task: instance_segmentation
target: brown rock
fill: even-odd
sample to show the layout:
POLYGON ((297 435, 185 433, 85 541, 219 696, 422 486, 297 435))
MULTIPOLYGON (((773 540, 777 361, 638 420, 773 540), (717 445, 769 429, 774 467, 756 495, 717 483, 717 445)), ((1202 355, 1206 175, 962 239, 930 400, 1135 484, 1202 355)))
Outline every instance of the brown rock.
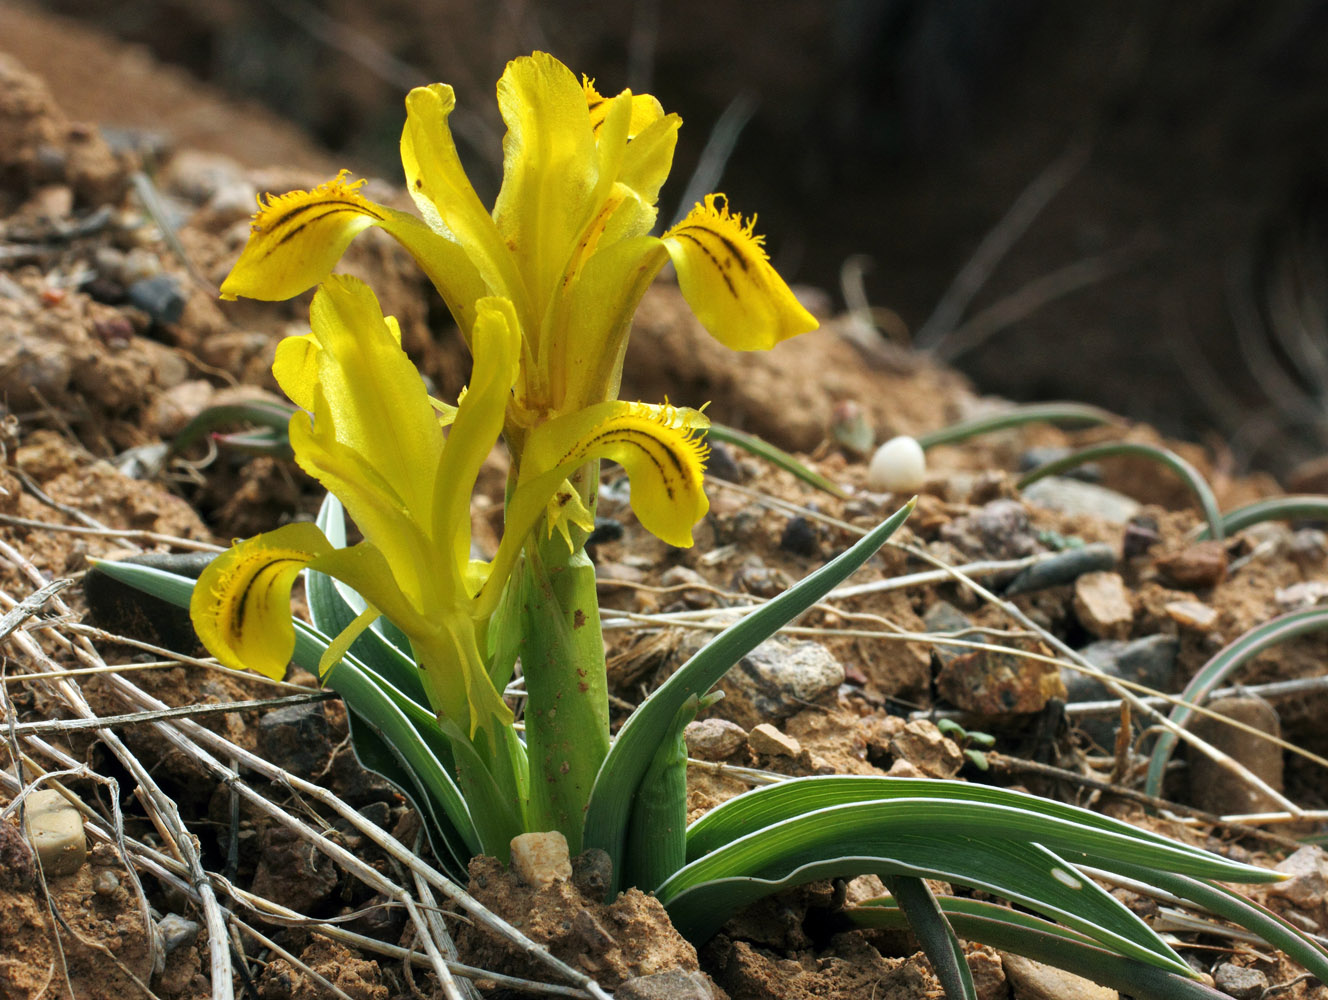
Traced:
POLYGON ((1174 585, 1184 588, 1202 589, 1214 586, 1225 578, 1228 565, 1228 560, 1224 544, 1216 541, 1206 541, 1158 559, 1155 564, 1160 573, 1174 585))
POLYGON ((1022 713, 1040 711, 1050 698, 1066 698, 1066 690, 1058 670, 1052 665, 1022 657, 1015 652, 997 652, 990 650, 977 650, 958 657, 942 667, 937 678, 938 689, 943 696, 958 708, 985 715, 999 715, 1012 712, 1022 713))
POLYGON ((1089 633, 1098 638, 1123 639, 1130 635, 1133 623, 1133 610, 1128 592, 1120 575, 1113 572, 1090 572, 1082 575, 1075 581, 1073 604, 1076 615, 1079 621, 1089 633))
POLYGON ((740 726, 728 720, 715 718, 709 718, 692 722, 686 726, 684 733, 689 755, 702 760, 713 761, 726 760, 741 749, 747 742, 747 734, 740 726))
MULTIPOLYGON (((1266 794, 1234 776, 1228 769, 1197 751, 1191 755, 1190 770, 1191 799, 1198 808, 1219 815, 1233 815, 1278 810, 1282 807, 1266 794)), ((1195 734, 1243 765, 1273 788, 1279 791, 1283 788, 1283 762, 1281 748, 1271 742, 1212 718, 1200 717, 1192 724, 1195 734)), ((1274 736, 1280 736, 1280 721, 1276 711, 1266 700, 1250 695, 1241 695, 1214 700, 1206 706, 1213 712, 1274 736)))
POLYGON ((799 741, 781 732, 770 724, 763 723, 754 727, 748 735, 748 742, 754 752, 769 756, 796 757, 803 751, 799 741))
POLYGON ((1114 990, 1100 986, 1087 979, 1058 968, 1042 964, 1018 955, 1002 953, 1002 962, 1007 979, 1019 1000, 1118 1000, 1119 994, 1114 990))
POLYGON ((1174 601, 1166 604, 1164 610, 1170 618, 1183 628, 1199 631, 1206 631, 1214 626, 1219 616, 1217 610, 1206 604, 1196 601, 1174 601))
POLYGON ((907 723, 902 731, 891 739, 890 748, 897 758, 907 761, 928 777, 948 778, 957 773, 964 759, 959 747, 928 720, 914 720, 907 723))

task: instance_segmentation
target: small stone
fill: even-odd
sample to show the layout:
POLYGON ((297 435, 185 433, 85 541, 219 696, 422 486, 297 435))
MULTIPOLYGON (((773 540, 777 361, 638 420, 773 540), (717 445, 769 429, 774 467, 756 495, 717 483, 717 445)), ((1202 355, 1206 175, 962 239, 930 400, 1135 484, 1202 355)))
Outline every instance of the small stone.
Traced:
POLYGON ((802 751, 801 743, 794 738, 783 733, 768 723, 763 723, 754 727, 747 736, 748 742, 754 752, 767 756, 796 758, 802 751))
POLYGON ((1265 891, 1270 895, 1278 897, 1305 911, 1310 912, 1323 905, 1328 891, 1328 856, 1322 848, 1317 846, 1307 846, 1299 849, 1275 866, 1276 870, 1291 877, 1284 881, 1267 886, 1265 891))
POLYGON ((1029 521, 1028 514, 1023 504, 1014 500, 1000 499, 991 502, 973 512, 945 524, 940 531, 940 540, 949 542, 971 557, 981 559, 1015 559, 1030 555, 1039 550, 1040 545, 1029 521))
POLYGON ((740 726, 726 719, 709 718, 689 723, 684 730, 684 738, 690 756, 702 760, 719 762, 726 760, 739 751, 747 742, 747 734, 740 726))
POLYGON ((119 877, 111 869, 100 869, 95 875, 93 881, 93 889, 95 894, 105 897, 113 895, 120 885, 119 877))
POLYGON ((964 758, 958 746, 941 732, 935 724, 927 720, 912 720, 890 740, 890 749, 897 759, 906 760, 927 777, 942 778, 952 778, 963 765, 964 758))
POLYGON ((779 723, 806 708, 807 704, 837 690, 844 682, 846 674, 843 665, 824 645, 810 641, 788 642, 776 639, 759 644, 716 684, 726 695, 712 710, 712 714, 729 719, 748 730, 761 722, 779 723))
POLYGON ((781 570, 767 566, 755 557, 750 557, 739 569, 733 580, 733 588, 763 598, 773 598, 789 588, 791 581, 781 570))
POLYGON ((1288 587, 1275 590, 1274 601, 1282 613, 1309 609, 1323 603, 1328 596, 1328 584, 1320 580, 1309 580, 1293 584, 1288 587))
POLYGON ((42 789, 31 794, 25 801, 25 816, 28 835, 40 861, 43 872, 48 876, 68 875, 78 871, 86 861, 87 848, 81 813, 58 790, 42 789))
MULTIPOLYGON (((1190 755, 1190 797, 1197 807, 1220 816, 1279 810, 1281 806, 1267 794, 1232 775, 1228 770, 1198 751, 1190 755)), ((1276 791, 1283 788, 1283 762, 1281 748, 1271 742, 1207 716, 1199 716, 1191 725, 1196 735, 1244 766, 1276 791)), ((1260 732, 1281 737, 1280 721, 1276 710, 1264 699, 1251 695, 1240 695, 1213 700, 1206 706, 1211 712, 1242 723, 1260 732)))
POLYGON ((1236 1000, 1257 1000, 1262 997, 1269 984, 1267 976, 1258 970, 1227 962, 1218 966, 1214 973, 1214 981, 1216 988, 1236 1000))
POLYGON ((612 861, 607 852, 598 848, 589 848, 571 860, 573 884, 582 895, 588 899, 603 899, 608 892, 612 882, 612 861))
POLYGON ((136 281, 127 287, 126 292, 129 302, 146 313, 155 324, 166 325, 178 322, 183 312, 187 297, 179 278, 172 274, 163 273, 136 281))
POLYGON ((1112 572, 1091 572, 1081 576, 1075 581, 1073 603, 1076 616, 1080 623, 1091 634, 1098 638, 1123 639, 1129 637, 1133 624, 1133 608, 1123 579, 1119 574, 1112 572))
POLYGON ((1212 628, 1219 616, 1218 611, 1209 605, 1196 601, 1183 600, 1170 602, 1164 605, 1164 610, 1170 618, 1183 628, 1198 631, 1206 631, 1212 628))
POLYGON ((214 393, 214 387, 205 380, 187 380, 157 395, 149 405, 143 420, 144 429, 158 437, 172 438, 182 430, 186 424, 207 407, 214 393))
POLYGON ((1322 529, 1304 528, 1294 532, 1287 546, 1287 554, 1290 559, 1303 569, 1310 569, 1320 566, 1328 557, 1328 537, 1322 529))
POLYGON ((721 442, 711 443, 706 465, 706 475, 733 483, 743 483, 747 477, 734 458, 730 449, 721 442))
POLYGON ((914 493, 922 487, 926 473, 926 463, 924 451, 914 437, 898 436, 882 444, 873 455, 869 466, 867 480, 869 489, 875 492, 898 493, 914 493))
POLYGON ((1131 498, 1102 486, 1060 476, 1048 476, 1032 483, 1022 491, 1023 498, 1028 502, 1047 509, 1070 515, 1096 517, 1114 524, 1125 524, 1140 511, 1140 504, 1131 498))
POLYGON ((1178 587, 1200 589, 1214 586, 1225 578, 1228 566, 1227 552, 1222 542, 1208 541, 1198 543, 1178 552, 1158 559, 1155 564, 1162 575, 1178 587))
MULTIPOLYGON (((1173 690, 1179 642, 1173 635, 1157 634, 1129 641, 1099 639, 1080 650, 1081 655, 1094 667, 1113 678, 1128 680, 1158 690, 1173 690)), ((1105 699, 1113 697, 1099 681, 1082 672, 1065 669, 1061 674, 1071 703, 1105 699)), ((1114 737, 1116 726, 1110 719, 1083 719, 1079 726, 1102 746, 1109 746, 1114 737)))
POLYGON ((1027 713, 1039 711, 1053 698, 1066 698, 1066 689, 1056 668, 1048 664, 1018 655, 1014 650, 1004 652, 988 649, 979 649, 956 657, 942 667, 936 678, 937 688, 941 695, 957 708, 984 715, 1001 715, 1007 713, 1027 713))
POLYGON ((201 926, 196 921, 190 920, 173 913, 167 913, 157 924, 165 952, 169 954, 185 944, 194 941, 201 926))
POLYGON ((709 582, 696 570, 683 566, 674 566, 665 572, 660 579, 661 586, 670 588, 681 587, 690 588, 677 591, 675 595, 691 608, 711 607, 715 604, 716 596, 709 582))
POLYGON ((1007 979, 1019 1000, 1119 1000, 1118 992, 1064 970, 1036 962, 1023 956, 1002 952, 1002 962, 1007 979))
POLYGON ((543 888, 557 881, 569 881, 572 876, 572 869, 567 841, 562 833, 554 831, 521 834, 511 840, 511 867, 524 884, 537 888, 543 888))
POLYGON ((624 981, 614 989, 615 1000, 712 1000, 715 995, 704 973, 675 969, 632 978, 624 981))
POLYGON ((820 554, 820 541, 814 525, 805 517, 797 516, 787 522, 779 543, 782 550, 807 558, 817 558, 820 554))
MULTIPOLYGON (((942 600, 938 601, 928 608, 923 617, 924 625, 929 633, 960 633, 972 627, 972 622, 961 612, 950 603, 942 600)), ((955 646, 939 643, 932 647, 942 664, 947 664, 956 658, 969 653, 969 648, 964 646, 955 646)))
POLYGON ((1110 545, 1100 543, 1070 548, 1027 567, 1011 580, 1004 590, 1003 596, 1008 597, 1072 583, 1086 574, 1112 570, 1116 564, 1115 554, 1110 545))
POLYGON ((1137 514, 1126 522, 1122 540, 1122 549, 1123 557, 1128 560, 1145 554, 1162 539, 1156 518, 1146 514, 1137 514))

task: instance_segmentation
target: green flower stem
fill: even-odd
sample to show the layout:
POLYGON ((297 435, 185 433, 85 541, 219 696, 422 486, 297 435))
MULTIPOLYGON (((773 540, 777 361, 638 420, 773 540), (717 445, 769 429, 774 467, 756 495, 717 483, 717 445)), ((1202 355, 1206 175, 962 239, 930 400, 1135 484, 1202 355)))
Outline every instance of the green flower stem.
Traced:
POLYGON ((521 654, 527 697, 525 717, 529 766, 530 798, 527 819, 530 830, 558 830, 564 834, 573 854, 580 852, 585 808, 597 773, 609 748, 609 719, 606 672, 593 564, 581 547, 569 555, 565 541, 557 534, 527 546, 524 569, 522 613, 523 639, 521 654))

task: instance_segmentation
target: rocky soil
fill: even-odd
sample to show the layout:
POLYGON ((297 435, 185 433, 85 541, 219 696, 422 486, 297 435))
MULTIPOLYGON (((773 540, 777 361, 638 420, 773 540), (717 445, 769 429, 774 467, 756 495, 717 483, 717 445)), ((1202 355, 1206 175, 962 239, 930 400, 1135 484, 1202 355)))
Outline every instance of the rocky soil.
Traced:
MULTIPOLYGON (((218 303, 215 289, 244 241, 255 195, 320 182, 323 154, 293 138, 265 164, 199 146, 177 122, 107 131, 67 117, 34 63, 0 53, 0 614, 51 580, 82 577, 90 560, 141 551, 199 551, 313 512, 320 497, 292 464, 199 440, 171 446, 205 408, 276 398, 268 368, 276 340, 302 324, 307 304, 218 303)), ((413 847, 420 827, 401 795, 355 762, 339 701, 310 699, 200 714, 192 746, 230 747, 213 766, 164 727, 127 722, 102 732, 11 730, 0 755, 0 997, 212 997, 216 947, 231 948, 238 992, 268 1000, 345 996, 368 1000, 449 995, 421 952, 415 924, 378 878, 412 884, 378 829, 413 847), (85 809, 90 849, 66 871, 38 870, 11 803, 45 772, 85 809), (217 946, 192 872, 205 871, 237 921, 217 946), (267 761, 310 784, 297 786, 262 765, 267 761)), ((1047 653, 1046 644, 948 578, 841 599, 806 615, 799 631, 758 650, 723 685, 728 695, 690 732, 692 816, 747 788, 735 766, 778 772, 922 775, 1023 786, 1297 875, 1260 898, 1305 929, 1325 928, 1323 852, 1291 841, 1316 829, 1232 827, 1216 817, 1260 809, 1238 789, 1181 767, 1166 795, 1202 811, 1194 822, 1161 821, 1138 802, 1139 760, 1113 733, 1112 716, 1084 716, 1072 704, 1102 696, 1075 674, 998 651, 949 648, 934 633, 977 627, 1015 650, 1047 653), (985 771, 935 720, 947 717, 996 738, 985 771)), ((888 345, 853 317, 831 315, 814 289, 803 290, 824 328, 763 355, 733 359, 703 334, 671 284, 659 283, 641 306, 622 395, 687 403, 794 452, 846 493, 833 497, 738 449, 715 445, 710 515, 693 550, 674 550, 641 532, 608 470, 600 511, 613 525, 596 547, 614 693, 625 713, 709 634, 686 623, 777 592, 823 563, 906 499, 872 488, 865 453, 844 447, 850 425, 865 425, 876 439, 926 432, 1001 407, 955 374, 888 345)), ((1014 598, 1032 620, 1119 675, 1174 692, 1218 649, 1260 621, 1328 595, 1328 542, 1315 526, 1262 525, 1222 543, 1197 543, 1191 497, 1166 471, 1132 460, 1101 461, 1088 476, 1017 490, 1017 472, 1042 455, 1101 440, 1161 441, 1146 425, 1066 431, 1038 424, 931 450, 917 509, 904 532, 852 582, 883 582, 930 568, 919 553, 955 566, 1062 552, 1061 575, 1014 598)), ((658 902, 635 891, 604 905, 594 858, 576 858, 569 878, 535 886, 484 858, 471 863, 473 897, 620 997, 910 998, 940 995, 930 969, 907 937, 842 929, 834 908, 882 891, 874 879, 805 888, 754 907, 697 950, 674 931, 658 902)), ((310 693, 314 678, 297 671, 279 689, 153 647, 198 653, 176 620, 132 614, 78 585, 0 629, 0 709, 10 726, 137 711, 153 702, 197 707, 310 693)), ((370 281, 426 374, 449 396, 465 382, 466 359, 425 282, 395 245, 371 231, 356 241, 345 266, 370 281)), ((1233 996, 1321 997, 1328 993, 1268 950, 1180 931, 1188 955, 1233 996)), ((559 982, 555 974, 450 910, 443 915, 484 996, 516 995, 505 975, 559 982)), ((971 949, 983 1000, 1105 995, 989 949, 971 949)), ((1304 810, 1328 809, 1323 771, 1302 757, 1235 740, 1227 750, 1261 771, 1304 810)), ((1323 688, 1259 707, 1296 748, 1328 755, 1323 688)), ((1323 676, 1328 640, 1311 635, 1260 656, 1240 679, 1245 684, 1323 676)), ((1233 477, 1221 454, 1172 442, 1210 481, 1224 510, 1280 490, 1271 477, 1233 477)), ((477 545, 491 545, 502 489, 503 456, 495 454, 474 511, 477 545)), ((196 122, 223 115, 240 130, 251 116, 192 92, 196 122)), ((1017 571, 983 577, 1004 592, 1017 571)), ((401 195, 377 181, 379 201, 401 195)))

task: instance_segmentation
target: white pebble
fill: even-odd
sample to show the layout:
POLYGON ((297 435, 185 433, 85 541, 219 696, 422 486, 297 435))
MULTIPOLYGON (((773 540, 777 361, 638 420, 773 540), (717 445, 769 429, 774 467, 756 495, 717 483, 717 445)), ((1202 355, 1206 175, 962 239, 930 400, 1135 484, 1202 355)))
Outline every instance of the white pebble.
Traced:
POLYGON ((876 450, 871 460, 868 472, 868 486, 874 492, 913 493, 920 489, 923 484, 926 470, 925 456, 922 448, 914 438, 906 436, 897 436, 887 441, 876 450))

